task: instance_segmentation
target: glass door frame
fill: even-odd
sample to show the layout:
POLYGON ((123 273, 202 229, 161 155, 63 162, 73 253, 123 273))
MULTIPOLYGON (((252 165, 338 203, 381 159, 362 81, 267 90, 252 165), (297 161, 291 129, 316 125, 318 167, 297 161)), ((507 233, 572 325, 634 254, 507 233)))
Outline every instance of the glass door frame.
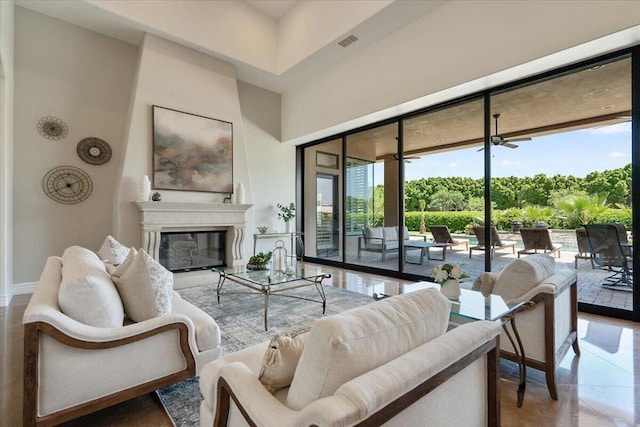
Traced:
MULTIPOLYGON (((469 100, 485 98, 484 110, 485 212, 485 232, 488 232, 491 222, 491 155, 490 151, 491 121, 491 110, 490 99, 492 95, 557 77, 605 61, 612 61, 628 55, 631 59, 631 118, 632 134, 631 138, 632 150, 632 234, 640 236, 640 45, 632 47, 555 69, 513 82, 484 90, 412 112, 378 122, 302 145, 297 148, 297 199, 300 207, 303 199, 302 191, 304 187, 303 168, 304 148, 342 137, 342 152, 343 172, 346 159, 346 139, 348 135, 392 123, 398 123, 398 154, 402 160, 403 137, 402 132, 402 123, 404 119, 469 100)), ((633 292, 633 307, 632 311, 578 302, 579 311, 635 321, 640 321, 640 292, 633 292)), ((345 263, 346 250, 342 250, 342 262, 304 257, 308 261, 398 278, 421 280, 422 276, 414 276, 402 273, 402 262, 399 256, 398 271, 374 268, 345 263)), ((639 239, 633 239, 633 269, 640 267, 639 239)), ((399 164, 399 194, 404 195, 404 166, 399 164)), ((485 271, 491 271, 490 251, 485 251, 485 271)), ((346 226, 343 205, 342 228, 346 226)), ((342 234, 343 248, 346 248, 345 233, 342 234)), ((402 209, 403 197, 398 204, 398 209, 402 209)), ((345 193, 345 179, 341 190, 345 193)), ((298 227, 303 221, 298 217, 298 227)), ((404 214, 400 221, 404 226, 404 214)), ((306 215, 303 208, 301 216, 306 215)))

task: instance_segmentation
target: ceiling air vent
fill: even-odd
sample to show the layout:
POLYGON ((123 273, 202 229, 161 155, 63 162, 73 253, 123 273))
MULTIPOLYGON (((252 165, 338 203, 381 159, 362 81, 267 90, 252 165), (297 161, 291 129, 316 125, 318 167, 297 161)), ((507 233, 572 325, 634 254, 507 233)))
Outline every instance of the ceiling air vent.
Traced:
POLYGON ((358 38, 357 37, 353 35, 350 35, 339 42, 337 43, 344 48, 358 40, 358 38))

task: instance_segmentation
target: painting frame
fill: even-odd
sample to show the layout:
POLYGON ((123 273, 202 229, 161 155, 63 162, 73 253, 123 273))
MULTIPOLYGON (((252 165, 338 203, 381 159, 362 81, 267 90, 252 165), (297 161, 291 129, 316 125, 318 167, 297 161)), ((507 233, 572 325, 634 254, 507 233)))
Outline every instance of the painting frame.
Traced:
POLYGON ((233 190, 233 123, 226 121, 172 109, 156 105, 152 105, 152 164, 153 188, 159 190, 187 191, 232 194, 233 190))

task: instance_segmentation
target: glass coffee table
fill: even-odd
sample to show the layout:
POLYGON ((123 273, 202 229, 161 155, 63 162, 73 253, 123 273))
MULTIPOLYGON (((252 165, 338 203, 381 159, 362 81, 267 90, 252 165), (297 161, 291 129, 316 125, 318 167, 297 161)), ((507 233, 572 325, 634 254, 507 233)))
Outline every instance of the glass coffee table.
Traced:
POLYGON ((322 304, 322 314, 325 314, 326 306, 326 297, 323 286, 323 280, 331 277, 330 274, 319 271, 317 267, 306 268, 298 265, 295 270, 286 273, 273 273, 269 270, 263 270, 240 272, 234 272, 233 269, 213 268, 212 271, 219 274, 219 279, 216 292, 218 304, 222 295, 245 294, 262 294, 264 298, 264 329, 268 331, 268 313, 270 296, 276 296, 304 300, 322 304), (290 294, 291 290, 314 285, 321 299, 316 299, 290 294), (231 292, 221 292, 226 279, 250 290, 242 292, 235 291, 231 292))

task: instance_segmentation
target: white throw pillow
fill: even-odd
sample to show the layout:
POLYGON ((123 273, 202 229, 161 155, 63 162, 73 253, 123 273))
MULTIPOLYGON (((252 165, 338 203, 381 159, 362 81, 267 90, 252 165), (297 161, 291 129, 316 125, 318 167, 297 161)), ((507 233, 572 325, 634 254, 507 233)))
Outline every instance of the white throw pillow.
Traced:
POLYGON ((555 260, 551 256, 544 254, 534 254, 523 258, 514 260, 503 268, 499 273, 496 279, 491 292, 502 297, 505 301, 509 302, 517 299, 538 285, 545 279, 553 275, 555 271, 555 260))
POLYGON ((122 276, 126 270, 130 267, 133 262, 134 258, 138 253, 136 249, 132 247, 129 251, 126 257, 123 262, 115 268, 115 270, 110 274, 114 277, 118 278, 122 276))
POLYGON ((110 235, 108 235, 100 248, 97 252, 98 255, 103 261, 112 263, 117 265, 122 263, 126 257, 130 249, 120 243, 110 235))
POLYGON ((263 359, 263 364, 258 378, 268 391, 273 394, 278 390, 289 386, 293 378, 298 362, 303 350, 310 327, 300 328, 300 329, 279 334, 272 338, 263 359))
POLYGON ((300 410, 314 401, 333 394, 341 385, 360 375, 378 367, 423 344, 445 333, 448 327, 451 302, 436 289, 431 288, 425 290, 396 296, 319 319, 312 326, 294 375, 287 397, 286 405, 291 409, 300 410))
POLYGON ((123 305, 117 290, 105 268, 104 264, 95 253, 85 248, 75 246, 65 249, 62 259, 62 279, 58 293, 58 303, 63 313, 77 321, 91 326, 104 328, 119 327, 123 325, 124 317, 123 305))
POLYGON ((141 249, 133 259, 132 263, 119 278, 113 278, 122 299, 126 316, 135 322, 139 322, 163 315, 171 313, 172 307, 173 274, 161 265, 141 249))

